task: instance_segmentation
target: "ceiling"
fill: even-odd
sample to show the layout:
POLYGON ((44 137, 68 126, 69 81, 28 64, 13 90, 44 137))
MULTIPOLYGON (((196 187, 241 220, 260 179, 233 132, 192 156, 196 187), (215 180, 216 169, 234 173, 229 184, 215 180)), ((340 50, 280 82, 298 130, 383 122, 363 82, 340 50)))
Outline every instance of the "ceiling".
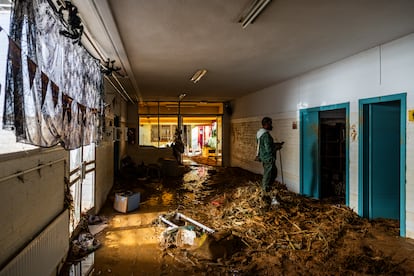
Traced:
POLYGON ((414 31, 414 0, 273 0, 253 23, 243 29, 237 19, 252 0, 71 0, 77 6, 86 30, 82 43, 102 59, 115 60, 114 66, 122 68, 117 79, 123 86, 133 101, 152 100, 158 101, 176 100, 180 94, 186 93, 185 101, 228 101, 334 62, 408 34, 414 31), (208 69, 207 73, 196 85, 189 80, 197 69, 208 69))

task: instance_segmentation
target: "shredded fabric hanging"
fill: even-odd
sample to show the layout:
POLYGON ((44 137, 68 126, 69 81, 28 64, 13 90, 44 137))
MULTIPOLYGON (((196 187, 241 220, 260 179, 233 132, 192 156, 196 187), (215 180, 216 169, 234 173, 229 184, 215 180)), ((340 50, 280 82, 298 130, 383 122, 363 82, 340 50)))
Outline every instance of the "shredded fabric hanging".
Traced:
POLYGON ((3 127, 15 130, 17 141, 43 147, 49 147, 60 144, 66 149, 72 149, 92 143, 99 143, 103 137, 102 133, 104 113, 103 92, 103 78, 98 60, 91 56, 85 48, 79 43, 74 43, 70 37, 62 35, 62 31, 66 28, 56 12, 47 0, 36 0, 32 1, 15 1, 11 14, 9 42, 9 51, 7 63, 4 120, 3 127))

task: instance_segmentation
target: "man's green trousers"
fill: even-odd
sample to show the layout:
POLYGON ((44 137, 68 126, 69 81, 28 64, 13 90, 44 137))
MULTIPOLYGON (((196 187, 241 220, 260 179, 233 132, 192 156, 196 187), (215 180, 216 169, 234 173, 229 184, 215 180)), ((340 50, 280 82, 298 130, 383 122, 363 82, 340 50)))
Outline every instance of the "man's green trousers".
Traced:
POLYGON ((262 181, 262 186, 263 192, 269 192, 272 184, 273 184, 277 176, 277 170, 274 159, 266 162, 263 162, 263 166, 264 170, 262 181))

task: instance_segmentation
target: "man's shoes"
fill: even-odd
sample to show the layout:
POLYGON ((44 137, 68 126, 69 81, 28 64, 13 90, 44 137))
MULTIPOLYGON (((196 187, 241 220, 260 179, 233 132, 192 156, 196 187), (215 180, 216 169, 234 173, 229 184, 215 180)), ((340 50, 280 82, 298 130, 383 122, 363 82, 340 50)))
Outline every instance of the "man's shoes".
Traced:
POLYGON ((272 206, 276 206, 280 204, 274 196, 271 200, 270 206, 271 205, 272 206))

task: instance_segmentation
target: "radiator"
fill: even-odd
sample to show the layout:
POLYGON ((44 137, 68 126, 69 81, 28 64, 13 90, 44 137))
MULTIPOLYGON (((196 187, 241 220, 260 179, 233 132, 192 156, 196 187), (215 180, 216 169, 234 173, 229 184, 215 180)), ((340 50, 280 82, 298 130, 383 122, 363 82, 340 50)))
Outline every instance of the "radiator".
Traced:
POLYGON ((48 276, 56 273, 56 269, 69 250, 69 218, 68 209, 61 214, 50 224, 13 259, 0 271, 0 276, 22 276, 31 275, 48 276))

